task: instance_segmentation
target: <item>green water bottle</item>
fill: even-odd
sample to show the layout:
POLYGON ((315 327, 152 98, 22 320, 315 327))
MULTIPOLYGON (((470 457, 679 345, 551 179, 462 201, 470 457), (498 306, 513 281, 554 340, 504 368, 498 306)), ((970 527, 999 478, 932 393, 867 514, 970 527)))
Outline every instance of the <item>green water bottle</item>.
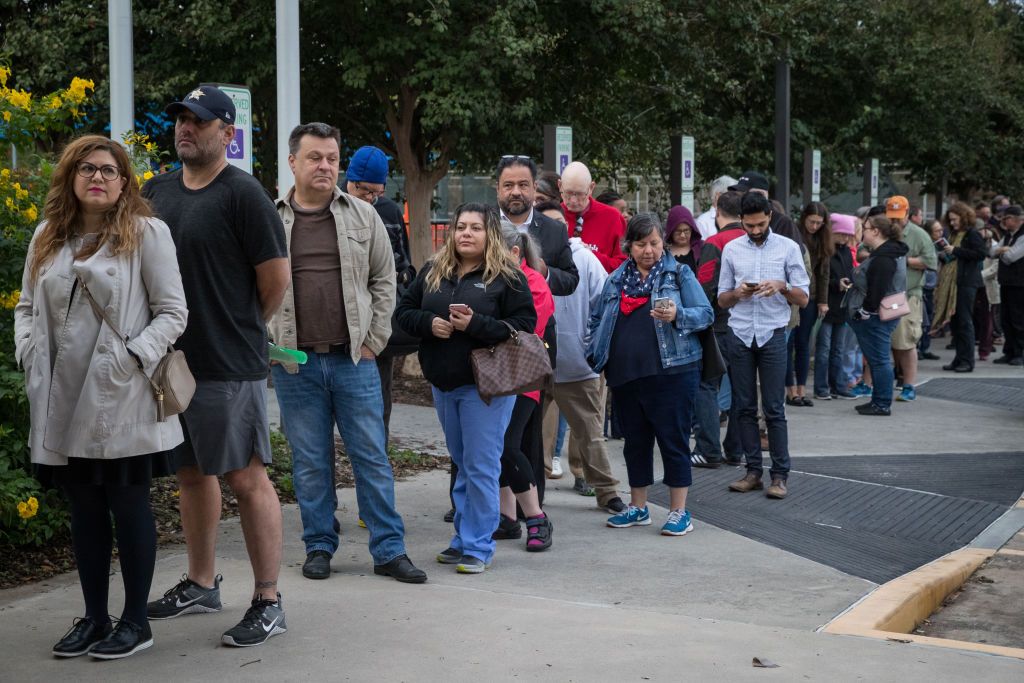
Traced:
POLYGON ((300 350, 290 349, 278 346, 272 342, 268 342, 269 354, 269 359, 285 363, 292 363, 305 364, 308 359, 307 354, 300 350))

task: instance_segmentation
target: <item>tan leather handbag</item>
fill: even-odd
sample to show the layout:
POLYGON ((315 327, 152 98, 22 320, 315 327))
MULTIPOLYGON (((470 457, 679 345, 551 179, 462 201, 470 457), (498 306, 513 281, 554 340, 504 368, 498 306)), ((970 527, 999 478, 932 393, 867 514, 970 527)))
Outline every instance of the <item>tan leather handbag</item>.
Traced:
POLYGON ((157 419, 162 422, 169 416, 180 414, 186 410, 195 392, 196 382, 188 366, 183 352, 169 347, 168 353, 161 358, 151 377, 145 373, 141 359, 127 347, 127 339, 91 295, 85 282, 79 276, 78 283, 94 311, 104 321, 108 324, 138 366, 139 371, 150 384, 157 406, 157 419))
POLYGON ((898 292, 890 295, 883 298, 880 303, 878 313, 880 320, 887 321, 897 319, 909 314, 910 312, 908 301, 905 292, 898 292))

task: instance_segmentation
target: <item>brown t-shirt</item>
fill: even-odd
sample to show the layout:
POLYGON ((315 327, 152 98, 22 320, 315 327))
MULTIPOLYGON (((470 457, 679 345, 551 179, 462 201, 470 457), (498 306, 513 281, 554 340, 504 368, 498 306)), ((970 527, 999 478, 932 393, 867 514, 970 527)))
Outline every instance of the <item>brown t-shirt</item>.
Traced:
POLYGON ((292 200, 291 205, 294 212, 294 223, 291 235, 291 262, 296 321, 297 344, 301 347, 348 343, 349 339, 345 310, 336 224, 329 204, 319 209, 308 210, 300 207, 292 200))

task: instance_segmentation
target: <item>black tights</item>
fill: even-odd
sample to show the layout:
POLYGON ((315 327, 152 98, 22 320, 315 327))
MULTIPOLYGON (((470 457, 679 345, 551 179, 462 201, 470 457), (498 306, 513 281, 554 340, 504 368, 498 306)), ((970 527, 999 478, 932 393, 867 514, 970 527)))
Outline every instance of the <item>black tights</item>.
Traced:
POLYGON ((501 487, 509 486, 515 494, 524 493, 536 484, 533 468, 529 459, 523 451, 524 433, 534 413, 539 410, 538 403, 530 398, 521 395, 516 397, 512 416, 504 437, 499 483, 501 487))
POLYGON ((86 607, 86 618, 101 623, 107 621, 110 564, 113 544, 111 519, 113 515, 125 594, 125 604, 121 618, 143 628, 147 625, 146 606, 153 575, 156 553, 156 531, 149 499, 149 485, 112 485, 68 484, 63 487, 70 502, 72 541, 86 607))

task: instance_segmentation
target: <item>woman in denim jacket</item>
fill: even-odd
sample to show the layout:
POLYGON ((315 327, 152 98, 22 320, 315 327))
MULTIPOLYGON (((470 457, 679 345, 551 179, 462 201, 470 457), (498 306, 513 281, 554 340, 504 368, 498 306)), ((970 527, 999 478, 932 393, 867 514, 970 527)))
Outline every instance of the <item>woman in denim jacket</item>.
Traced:
POLYGON ((647 489, 653 482, 653 447, 656 439, 664 461, 664 483, 670 488, 671 510, 661 534, 679 537, 693 529, 685 504, 691 478, 688 438, 700 376, 701 344, 695 333, 712 325, 713 309, 691 270, 665 251, 663 229, 655 214, 640 214, 628 222, 623 248, 629 258, 608 277, 589 325, 588 361, 595 372, 605 371, 609 387, 613 389, 613 412, 620 417, 632 501, 626 510, 608 519, 607 525, 616 529, 652 523, 647 506, 647 489))

